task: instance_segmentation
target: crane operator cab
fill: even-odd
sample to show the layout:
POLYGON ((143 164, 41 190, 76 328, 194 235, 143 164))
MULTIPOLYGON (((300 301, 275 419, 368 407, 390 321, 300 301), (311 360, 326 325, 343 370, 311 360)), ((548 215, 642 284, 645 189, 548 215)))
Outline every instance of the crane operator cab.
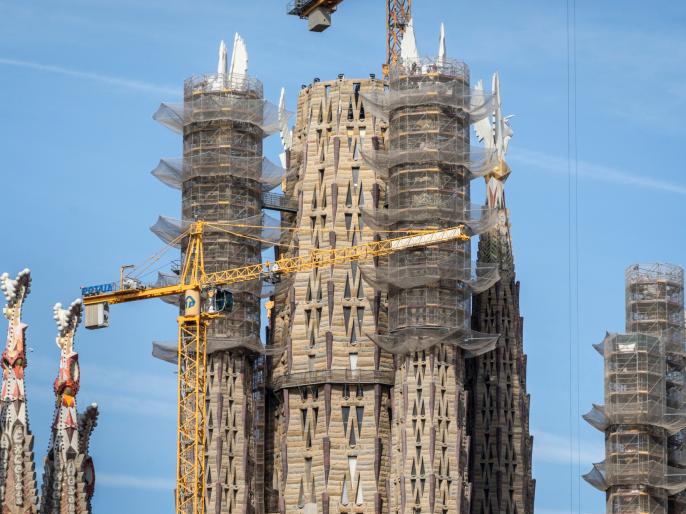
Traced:
POLYGON ((233 310, 234 302, 233 294, 230 290, 219 287, 209 289, 207 295, 206 312, 213 313, 229 313, 233 310))

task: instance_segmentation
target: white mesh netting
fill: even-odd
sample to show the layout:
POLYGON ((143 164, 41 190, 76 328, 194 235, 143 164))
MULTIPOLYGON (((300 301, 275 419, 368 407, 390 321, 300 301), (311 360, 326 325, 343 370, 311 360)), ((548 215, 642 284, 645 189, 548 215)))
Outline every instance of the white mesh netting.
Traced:
MULTIPOLYGON (((280 226, 281 221, 265 213, 254 216, 230 221, 206 223, 204 230, 209 233, 225 233, 232 236, 245 238, 247 240, 259 240, 263 249, 275 244, 280 244, 282 233, 285 229, 280 226)), ((187 231, 193 222, 160 215, 155 224, 149 229, 164 242, 181 248, 180 235, 187 231)))
POLYGON ((263 192, 269 191, 280 185, 286 171, 265 157, 246 157, 234 156, 221 151, 213 150, 192 155, 185 158, 165 158, 161 159, 158 166, 150 173, 166 185, 175 189, 181 189, 184 180, 197 176, 227 175, 259 181, 263 192))

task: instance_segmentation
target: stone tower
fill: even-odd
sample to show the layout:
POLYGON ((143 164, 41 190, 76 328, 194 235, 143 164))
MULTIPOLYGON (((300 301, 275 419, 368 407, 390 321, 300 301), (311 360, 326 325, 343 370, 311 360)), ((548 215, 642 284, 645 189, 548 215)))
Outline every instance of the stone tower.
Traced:
POLYGON ((0 275, 0 284, 6 303, 3 312, 9 323, 6 346, 2 356, 3 368, 0 420, 0 503, 2 512, 10 514, 34 514, 38 512, 38 502, 33 447, 34 439, 29 427, 25 387, 26 351, 26 341, 25 336, 27 325, 22 322, 21 313, 24 301, 30 290, 31 279, 29 270, 25 269, 14 279, 10 279, 7 273, 0 275))
POLYGON ((473 298, 473 328, 480 332, 500 335, 495 349, 468 362, 469 420, 469 432, 471 437, 470 476, 473 484, 471 514, 525 514, 533 512, 535 483, 531 467, 533 439, 529 432, 529 396, 526 391, 526 358, 523 347, 523 321, 519 308, 519 283, 516 279, 508 211, 502 186, 510 173, 504 158, 512 132, 501 112, 498 74, 493 77, 495 109, 494 114, 476 124, 477 134, 492 154, 494 166, 486 175, 488 205, 498 212, 497 226, 481 236, 478 245, 478 268, 492 264, 497 265, 501 281, 473 298))
MULTIPOLYGON (((269 245, 260 226, 267 224, 262 213, 262 193, 276 186, 280 178, 280 168, 263 159, 263 138, 279 129, 275 106, 263 100, 263 83, 248 75, 248 57, 244 40, 236 33, 232 58, 228 62, 226 46, 221 42, 217 73, 191 77, 184 82, 184 105, 163 104, 153 118, 183 135, 183 159, 162 159, 153 174, 166 184, 181 190, 182 221, 161 218, 151 229, 165 241, 175 243, 177 237, 195 219, 209 223, 203 237, 205 270, 209 273, 262 262, 261 251, 269 245)), ((260 341, 260 305, 261 283, 250 282, 231 288, 233 305, 210 322, 207 333, 207 386, 205 498, 206 511, 218 514, 262 512, 264 405, 256 405, 253 390, 256 358, 262 347, 260 341)), ((210 306, 216 310, 223 310, 217 305, 210 306)), ((202 298, 209 304, 212 298, 202 298)))
MULTIPOLYGON (((391 512, 398 513, 464 513, 469 511, 470 489, 468 468, 467 399, 465 388, 465 359, 488 349, 495 338, 480 338, 470 331, 470 303, 472 292, 486 284, 474 281, 470 268, 470 244, 462 240, 393 254, 376 268, 376 278, 387 295, 387 324, 385 332, 376 337, 377 344, 395 356, 396 371, 392 402, 391 512)), ((419 59, 416 46, 411 22, 403 39, 400 64, 391 67, 388 92, 375 103, 388 123, 388 132, 383 149, 374 155, 375 168, 387 176, 386 189, 387 208, 378 212, 374 223, 381 233, 443 228, 463 224, 473 236, 488 228, 490 218, 488 210, 473 209, 470 204, 470 181, 473 177, 470 156, 470 127, 483 109, 484 98, 471 95, 468 68, 464 63, 447 59, 442 37, 437 60, 419 59)))
MULTIPOLYGON (((371 262, 353 263, 295 274, 293 287, 276 295, 270 329, 270 351, 283 350, 283 355, 272 360, 267 432, 268 507, 270 512, 371 512, 378 513, 431 512, 466 513, 469 509, 467 398, 464 386, 464 359, 489 350, 496 337, 471 332, 470 295, 491 286, 497 279, 497 272, 476 276, 470 271, 470 244, 462 241, 402 252, 371 262)), ((289 179, 284 182, 284 194, 299 200, 295 234, 284 255, 302 255, 314 248, 341 248, 406 233, 464 225, 471 236, 488 229, 495 220, 490 209, 472 208, 469 203, 469 181, 479 174, 470 157, 469 126, 489 112, 487 95, 471 95, 466 65, 446 59, 444 50, 435 61, 421 61, 406 43, 402 64, 392 69, 388 90, 376 79, 319 82, 303 88, 300 94, 292 146, 287 153, 289 179)), ((404 39, 415 45, 411 25, 404 39)))
MULTIPOLYGON (((360 265, 354 263, 296 273, 292 288, 286 288, 276 297, 270 346, 283 349, 282 357, 272 360, 272 390, 268 411, 270 417, 267 467, 271 472, 269 511, 283 513, 386 512, 390 463, 390 389, 393 383, 393 360, 365 336, 376 331, 379 318, 373 289, 363 283, 360 265)), ((380 191, 376 176, 363 158, 383 128, 365 108, 362 95, 383 90, 383 83, 375 79, 355 80, 341 77, 337 80, 324 82, 317 81, 301 90, 298 101, 297 116, 289 158, 292 179, 284 183, 284 194, 298 199, 297 229, 289 248, 284 248, 282 255, 303 254, 313 248, 342 248, 373 241, 374 235, 366 226, 361 215, 364 209, 379 206, 380 191)))
POLYGON ((92 513, 91 500, 94 491, 95 479, 93 462, 88 452, 91 433, 97 423, 98 410, 95 404, 90 405, 81 415, 77 413, 76 399, 80 386, 80 370, 78 356, 74 349, 74 338, 77 327, 81 320, 82 301, 78 298, 65 310, 59 303, 54 306, 54 315, 58 329, 57 343, 60 350, 60 361, 59 372, 54 384, 56 400, 50 441, 44 467, 40 512, 47 514, 88 514, 92 513))

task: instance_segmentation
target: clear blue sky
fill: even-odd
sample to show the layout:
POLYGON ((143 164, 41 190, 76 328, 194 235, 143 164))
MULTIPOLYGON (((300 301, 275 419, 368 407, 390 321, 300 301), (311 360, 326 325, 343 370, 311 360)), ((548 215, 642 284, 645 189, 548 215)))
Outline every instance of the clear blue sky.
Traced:
MULTIPOLYGON (((51 307, 57 301, 68 303, 79 294, 79 285, 109 281, 122 263, 139 262, 162 245, 147 229, 160 213, 178 217, 180 196, 148 174, 160 158, 181 154, 181 139, 151 120, 160 100, 178 101, 184 77, 215 70, 218 41, 238 31, 247 39, 251 73, 264 81, 266 96, 277 101, 279 88, 285 85, 291 110, 300 85, 315 77, 364 76, 379 69, 384 57, 384 1, 348 0, 334 16, 334 26, 323 34, 308 33, 304 22, 285 15, 285 1, 187 0, 34 0, 0 0, 0 134, 3 225, 0 270, 33 269, 34 286, 25 310, 31 352, 27 373, 30 414, 38 462, 45 456, 53 401, 51 387, 59 363, 51 307)), ((686 113, 686 6, 679 2, 607 1, 577 0, 578 69, 579 247, 579 405, 582 413, 602 399, 602 360, 591 347, 608 330, 623 330, 623 269, 632 262, 657 260, 686 264, 683 223, 686 194, 683 149, 686 113)), ((516 114, 509 159, 513 174, 506 186, 511 214, 525 328, 534 451, 537 512, 604 512, 604 496, 579 481, 577 465, 577 379, 572 379, 570 407, 570 352, 568 236, 566 4, 562 1, 509 1, 415 0, 414 15, 421 53, 435 54, 440 20, 446 23, 449 55, 469 62, 474 80, 500 70, 505 111, 516 114), (570 469, 570 430, 574 461, 570 469)), ((171 512, 175 454, 175 376, 172 367, 150 357, 151 341, 175 339, 175 309, 158 301, 113 307, 110 330, 78 333, 76 342, 82 361, 81 407, 96 400, 103 411, 92 442, 98 480, 94 509, 98 514, 171 512)), ((582 423, 579 431, 581 473, 602 457, 602 435, 582 423)), ((266 153, 276 161, 279 139, 269 139, 266 153)), ((478 181, 473 188, 481 195, 484 187, 478 181)))

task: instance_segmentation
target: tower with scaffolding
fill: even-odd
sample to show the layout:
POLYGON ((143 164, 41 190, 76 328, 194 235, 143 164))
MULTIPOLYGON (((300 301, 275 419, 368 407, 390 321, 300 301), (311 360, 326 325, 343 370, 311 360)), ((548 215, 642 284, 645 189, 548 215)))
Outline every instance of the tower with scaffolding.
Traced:
MULTIPOLYGON (((419 57, 412 24, 408 21, 399 59, 388 67, 388 80, 345 78, 324 82, 317 79, 300 91, 295 129, 290 131, 283 95, 278 108, 264 101, 261 83, 247 75, 247 51, 237 35, 230 65, 222 42, 217 73, 186 80, 183 105, 163 104, 153 117, 183 136, 183 158, 161 160, 153 175, 181 192, 181 219, 161 217, 151 230, 181 252, 184 265, 176 274, 160 275, 160 284, 128 283, 123 273, 119 284, 85 299, 95 313, 114 303, 169 297, 180 307, 178 349, 155 345, 153 354, 179 365, 179 427, 176 501, 178 512, 363 512, 421 512, 468 513, 472 498, 466 362, 493 350, 501 336, 491 324, 483 333, 472 327, 472 298, 492 288, 500 278, 501 262, 471 262, 470 238, 498 228, 501 202, 472 206, 470 180, 486 176, 490 199, 503 195, 504 157, 492 144, 480 149, 471 146, 470 126, 485 121, 489 133, 497 95, 471 85, 467 64, 447 58, 442 26, 438 56, 429 60, 419 57), (281 169, 262 157, 262 138, 279 130, 284 146, 281 169), (260 342, 260 300, 269 295, 267 347, 260 342), (262 251, 275 245, 277 262, 260 263, 262 251), (281 220, 270 220, 261 209, 270 206, 281 211, 281 220), (284 196, 269 193, 280 182, 284 196)), ((530 487, 530 467, 522 466, 526 478, 513 487, 530 487)), ((516 420, 524 439, 529 442, 525 416, 516 420)))
MULTIPOLYGON (((294 287, 275 297, 270 346, 283 349, 283 355, 272 362, 266 467, 271 478, 269 512, 440 512, 469 512, 470 497, 468 461, 467 400, 464 381, 465 359, 492 349, 499 335, 474 333, 471 328, 471 297, 498 281, 497 265, 471 266, 469 244, 455 242, 400 252, 367 264, 340 265, 296 274, 294 287)), ((376 79, 317 81, 301 90, 292 145, 288 152, 290 182, 286 183, 285 196, 298 199, 297 232, 285 254, 313 248, 339 247, 365 241, 463 224, 473 236, 494 227, 497 215, 492 208, 471 206, 469 180, 484 175, 498 163, 492 151, 475 151, 470 146, 469 125, 487 117, 493 109, 493 95, 471 90, 467 65, 446 58, 443 37, 437 59, 419 59, 411 24, 403 42, 402 62, 391 68, 388 90, 376 79)))
MULTIPOLYGON (((162 217, 151 229, 165 241, 180 244, 178 237, 193 221, 202 220, 207 223, 204 239, 204 269, 209 273, 262 262, 261 252, 274 241, 263 227, 277 224, 262 213, 264 194, 271 207, 283 208, 283 202, 268 193, 281 181, 281 168, 263 157, 262 138, 277 131, 279 126, 276 106, 263 100, 262 82, 248 75, 248 58, 244 40, 236 33, 231 61, 227 61, 227 47, 221 42, 217 73, 192 77, 184 82, 184 105, 162 104, 154 118, 183 135, 183 159, 163 159, 152 173, 165 183, 181 191, 181 221, 162 217)), ((206 485, 205 504, 208 511, 220 513, 245 512, 262 512, 264 468, 264 361, 261 354, 260 321, 261 281, 251 281, 229 291, 217 287, 199 300, 205 308, 219 315, 208 325, 206 369, 207 384, 205 466, 204 481, 206 485)), ((174 353, 157 348, 158 355, 174 358, 174 353)))
POLYGON ((683 492, 686 488, 686 462, 683 457, 683 431, 686 426, 686 416, 684 408, 684 274, 680 267, 667 264, 631 265, 626 271, 626 334, 608 333, 602 342, 594 346, 604 358, 605 384, 605 405, 597 405, 583 418, 605 434, 605 459, 583 477, 592 485, 606 493, 608 513, 669 513, 682 512, 683 492))

